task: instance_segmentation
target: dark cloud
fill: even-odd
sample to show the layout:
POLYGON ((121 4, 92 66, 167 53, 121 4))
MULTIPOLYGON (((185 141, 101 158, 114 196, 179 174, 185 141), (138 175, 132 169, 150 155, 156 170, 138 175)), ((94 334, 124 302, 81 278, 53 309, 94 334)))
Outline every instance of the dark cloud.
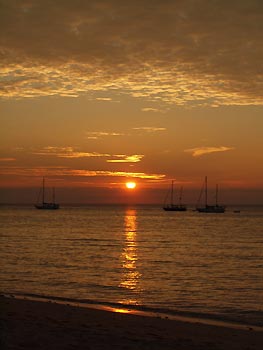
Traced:
POLYGON ((93 91, 116 89, 138 96, 169 103, 184 104, 262 104, 263 40, 263 2, 259 0, 137 0, 130 1, 112 0, 94 0, 84 1, 58 0, 54 1, 42 0, 1 0, 0 49, 2 68, 1 96, 6 97, 18 97, 60 94, 72 96, 93 91))

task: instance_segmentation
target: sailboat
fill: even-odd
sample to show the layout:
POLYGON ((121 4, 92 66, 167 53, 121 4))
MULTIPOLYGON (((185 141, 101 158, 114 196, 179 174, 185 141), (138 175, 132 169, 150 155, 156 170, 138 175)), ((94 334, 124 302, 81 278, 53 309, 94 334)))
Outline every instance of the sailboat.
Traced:
POLYGON ((59 204, 55 203, 55 191, 53 187, 53 198, 52 202, 45 202, 45 179, 43 176, 42 189, 42 203, 38 204, 35 204, 35 208, 37 209, 41 209, 52 210, 59 209, 59 204))
MULTIPOLYGON (((224 213, 225 211, 225 206, 221 205, 218 204, 218 185, 216 185, 216 201, 215 205, 208 205, 207 198, 207 175, 205 178, 205 205, 202 207, 197 206, 196 210, 201 213, 224 213)), ((198 202, 199 202, 203 192, 203 188, 202 188, 198 202)))
POLYGON ((174 182, 173 180, 171 184, 170 197, 170 203, 166 204, 164 204, 163 209, 163 210, 168 211, 186 211, 187 209, 187 207, 186 206, 182 204, 182 187, 181 187, 179 199, 179 204, 175 204, 173 203, 174 191, 173 186, 174 182))

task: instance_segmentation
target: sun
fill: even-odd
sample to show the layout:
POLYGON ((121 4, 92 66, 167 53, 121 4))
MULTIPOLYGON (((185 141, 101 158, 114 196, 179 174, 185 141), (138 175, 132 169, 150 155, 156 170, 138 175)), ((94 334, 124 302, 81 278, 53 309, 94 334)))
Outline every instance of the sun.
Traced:
POLYGON ((126 182, 126 184, 125 184, 127 189, 135 189, 136 185, 136 183, 134 182, 126 182))

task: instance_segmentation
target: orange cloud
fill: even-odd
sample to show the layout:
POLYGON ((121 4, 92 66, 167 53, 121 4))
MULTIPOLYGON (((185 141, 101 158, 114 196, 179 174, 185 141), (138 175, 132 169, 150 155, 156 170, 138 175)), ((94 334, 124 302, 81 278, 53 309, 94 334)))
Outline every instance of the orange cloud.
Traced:
POLYGON ((136 130, 145 131, 149 133, 161 131, 166 131, 166 128, 162 127, 134 127, 133 130, 136 130))
POLYGON ((45 156, 53 156, 59 158, 77 158, 94 157, 99 158, 99 157, 103 158, 114 157, 117 159, 107 159, 106 161, 109 163, 135 163, 140 162, 144 155, 131 155, 119 154, 111 155, 107 153, 89 152, 83 152, 75 151, 73 147, 58 147, 48 146, 38 151, 33 152, 33 154, 45 156))
POLYGON ((113 155, 119 159, 111 159, 107 160, 107 162, 112 163, 133 163, 140 162, 144 155, 129 155, 131 156, 125 155, 113 155))
POLYGON ((223 146, 217 147, 207 147, 203 146, 205 147, 199 147, 185 150, 184 152, 191 153, 193 157, 197 157, 216 152, 223 152, 231 150, 235 150, 234 149, 233 147, 227 147, 223 146))
POLYGON ((48 146, 46 147, 45 147, 41 150, 33 152, 33 154, 39 155, 50 156, 54 156, 60 158, 75 158, 94 157, 108 157, 111 155, 102 153, 94 152, 81 152, 75 151, 73 147, 58 147, 48 146))
POLYGON ((112 98, 106 97, 97 97, 96 100, 101 101, 112 101, 112 98))
POLYGON ((101 137, 114 136, 121 136, 125 135, 123 133, 111 132, 95 131, 93 132, 86 132, 87 138, 90 139, 97 139, 101 137))
POLYGON ((150 107, 146 107, 141 109, 143 112, 160 112, 160 110, 156 108, 150 107))
POLYGON ((11 160, 11 162, 16 160, 16 158, 6 157, 2 157, 1 159, 0 157, 0 161, 3 162, 10 162, 11 160))
POLYGON ((36 167, 32 168, 18 167, 1 167, 1 175, 13 175, 20 176, 37 177, 45 175, 46 176, 63 176, 86 177, 122 177, 137 178, 146 179, 157 180, 165 178, 165 174, 150 174, 142 172, 129 172, 115 171, 93 170, 77 169, 73 169, 62 167, 36 167))

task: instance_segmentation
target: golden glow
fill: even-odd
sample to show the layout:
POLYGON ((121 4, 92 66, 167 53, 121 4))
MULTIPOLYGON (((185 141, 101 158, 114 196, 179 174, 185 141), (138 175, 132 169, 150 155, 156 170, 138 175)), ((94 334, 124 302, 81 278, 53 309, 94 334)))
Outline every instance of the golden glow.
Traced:
POLYGON ((138 284, 140 276, 141 276, 137 269, 136 263, 138 258, 137 255, 136 230, 137 230, 136 215, 136 210, 130 209, 126 211, 124 227, 125 231, 125 242, 121 256, 123 272, 123 276, 120 285, 122 287, 130 290, 134 292, 134 299, 125 300, 121 302, 133 304, 137 304, 138 302, 136 295, 136 293, 138 290, 138 284))
POLYGON ((117 308, 110 306, 100 306, 99 308, 104 310, 117 313, 132 314, 137 314, 138 312, 141 313, 137 310, 128 309, 122 308, 117 308))
POLYGON ((113 311, 117 313, 130 313, 130 311, 126 309, 116 308, 114 308, 113 311))
POLYGON ((136 183, 134 182, 127 182, 126 184, 126 188, 129 189, 135 189, 136 187, 136 183))

